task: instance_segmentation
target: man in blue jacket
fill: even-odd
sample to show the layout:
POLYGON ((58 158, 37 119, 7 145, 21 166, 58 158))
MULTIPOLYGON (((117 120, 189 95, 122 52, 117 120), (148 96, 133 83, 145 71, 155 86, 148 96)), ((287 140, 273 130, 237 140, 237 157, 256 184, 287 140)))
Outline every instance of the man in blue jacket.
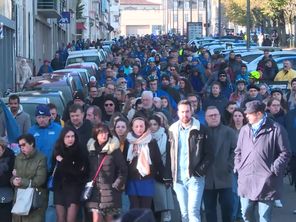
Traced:
MULTIPOLYGON (((61 125, 58 124, 52 121, 51 120, 50 110, 48 106, 42 104, 37 106, 35 112, 36 119, 36 123, 29 129, 29 133, 33 135, 35 139, 37 149, 44 154, 47 158, 47 162, 48 170, 51 171, 52 169, 52 155, 55 144, 59 136, 62 129, 61 125)), ((53 203, 53 194, 54 193, 50 192, 49 197, 48 208, 46 214, 46 222, 55 222, 55 209, 53 203)))

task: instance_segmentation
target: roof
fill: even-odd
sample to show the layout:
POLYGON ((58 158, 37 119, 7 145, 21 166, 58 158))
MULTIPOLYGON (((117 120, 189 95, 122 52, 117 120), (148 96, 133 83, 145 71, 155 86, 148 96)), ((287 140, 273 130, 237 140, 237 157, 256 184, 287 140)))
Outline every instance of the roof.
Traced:
POLYGON ((157 3, 146 0, 121 0, 120 3, 120 5, 162 5, 159 3, 157 3))

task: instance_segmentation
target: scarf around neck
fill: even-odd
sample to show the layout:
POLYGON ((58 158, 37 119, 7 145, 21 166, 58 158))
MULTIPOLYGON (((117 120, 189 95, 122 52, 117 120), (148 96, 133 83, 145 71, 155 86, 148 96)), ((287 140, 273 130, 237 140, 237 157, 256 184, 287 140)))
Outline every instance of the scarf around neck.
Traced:
POLYGON ((148 129, 141 137, 137 138, 132 135, 132 133, 128 133, 127 138, 127 139, 130 144, 128 149, 127 160, 130 164, 136 156, 137 158, 138 156, 137 165, 136 167, 141 176, 146 176, 150 174, 150 165, 152 164, 150 156, 149 146, 148 145, 152 138, 150 131, 148 129))
POLYGON ((167 136, 165 132, 165 129, 162 127, 160 127, 156 132, 152 133, 150 134, 152 134, 152 138, 156 140, 160 151, 162 161, 165 166, 166 162, 166 150, 167 140, 167 136))

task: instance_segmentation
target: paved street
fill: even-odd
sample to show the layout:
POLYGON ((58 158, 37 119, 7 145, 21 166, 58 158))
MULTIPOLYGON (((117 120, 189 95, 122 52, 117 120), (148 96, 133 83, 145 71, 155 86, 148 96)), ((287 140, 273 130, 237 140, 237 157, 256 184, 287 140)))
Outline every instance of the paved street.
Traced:
POLYGON ((293 210, 296 209, 296 192, 295 192, 293 187, 288 184, 288 181, 286 177, 285 179, 284 189, 283 196, 283 200, 282 200, 284 207, 280 209, 281 208, 275 208, 274 213, 273 221, 271 222, 295 222, 296 220, 296 214, 293 214, 293 210))

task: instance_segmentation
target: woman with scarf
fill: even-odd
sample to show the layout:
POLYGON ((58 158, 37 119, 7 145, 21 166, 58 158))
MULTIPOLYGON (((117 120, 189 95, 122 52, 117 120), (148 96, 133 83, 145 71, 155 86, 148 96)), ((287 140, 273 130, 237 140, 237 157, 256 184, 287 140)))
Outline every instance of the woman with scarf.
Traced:
POLYGON ((128 194, 130 201, 130 208, 151 208, 152 200, 155 193, 155 179, 162 180, 163 168, 160 152, 157 144, 156 140, 153 139, 150 131, 148 122, 146 121, 144 117, 138 116, 139 117, 134 117, 131 123, 131 132, 128 133, 127 138, 129 145, 127 155, 128 169, 128 173, 126 193, 128 194))
POLYGON ((161 127, 161 118, 155 115, 149 119, 150 127, 152 138, 156 140, 158 145, 161 156, 162 164, 165 166, 164 171, 164 180, 161 182, 155 182, 155 194, 153 198, 154 208, 154 212, 161 212, 161 222, 171 221, 171 214, 170 210, 174 210, 174 202, 172 192, 172 190, 170 186, 172 181, 171 179, 170 166, 170 147, 167 133, 165 128, 161 127))

